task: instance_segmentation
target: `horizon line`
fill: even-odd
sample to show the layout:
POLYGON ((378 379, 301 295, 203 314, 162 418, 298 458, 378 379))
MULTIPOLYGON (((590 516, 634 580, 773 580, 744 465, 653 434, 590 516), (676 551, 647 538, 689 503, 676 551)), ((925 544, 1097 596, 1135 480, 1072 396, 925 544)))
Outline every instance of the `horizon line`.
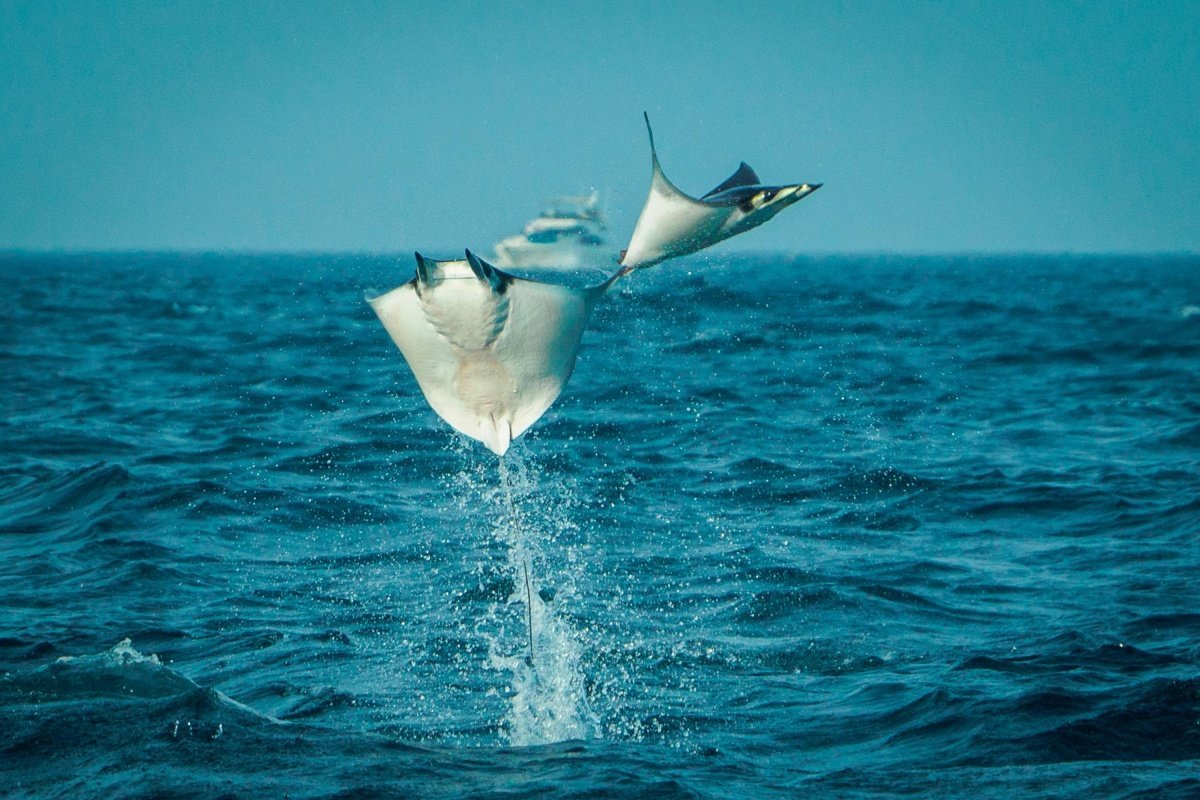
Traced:
MULTIPOLYGON (((727 256, 807 256, 815 258, 844 257, 1025 257, 1042 258, 1065 257, 1096 257, 1177 258, 1200 257, 1200 250, 1002 250, 969 249, 955 250, 816 250, 738 249, 719 253, 692 254, 683 258, 689 260, 727 256)), ((129 256, 172 255, 187 256, 328 257, 411 258, 414 251, 406 249, 328 249, 220 248, 153 248, 131 247, 109 248, 64 248, 8 247, 0 245, 0 257, 17 256, 129 256)), ((421 249, 422 253, 446 253, 457 248, 430 247, 421 249)))

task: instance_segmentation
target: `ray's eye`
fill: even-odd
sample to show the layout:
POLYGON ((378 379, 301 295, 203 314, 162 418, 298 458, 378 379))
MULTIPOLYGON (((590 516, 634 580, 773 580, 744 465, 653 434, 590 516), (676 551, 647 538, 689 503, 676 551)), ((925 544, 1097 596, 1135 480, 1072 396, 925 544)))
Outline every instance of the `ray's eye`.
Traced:
POLYGON ((776 193, 773 189, 769 191, 764 191, 762 194, 762 198, 761 202, 764 204, 769 203, 774 197, 776 193))

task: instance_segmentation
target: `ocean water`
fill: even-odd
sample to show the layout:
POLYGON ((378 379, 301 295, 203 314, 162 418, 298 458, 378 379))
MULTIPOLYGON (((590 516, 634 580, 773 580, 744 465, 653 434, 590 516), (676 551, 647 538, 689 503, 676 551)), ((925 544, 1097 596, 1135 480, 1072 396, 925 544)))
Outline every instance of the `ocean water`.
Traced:
POLYGON ((564 396, 503 460, 449 430, 430 410, 362 295, 409 279, 411 258, 162 254, 38 256, 0 255, 0 403, 0 796, 25 798, 258 797, 654 797, 658 798, 1059 797, 1200 797, 1200 258, 717 256, 664 265, 634 276, 600 304, 564 396))

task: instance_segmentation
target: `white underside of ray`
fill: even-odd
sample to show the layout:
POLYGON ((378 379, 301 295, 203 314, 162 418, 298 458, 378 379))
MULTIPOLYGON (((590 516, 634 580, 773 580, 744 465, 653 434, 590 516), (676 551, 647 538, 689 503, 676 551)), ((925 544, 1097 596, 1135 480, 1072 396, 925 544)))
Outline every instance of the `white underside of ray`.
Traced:
POLYGON ((551 406, 571 375, 584 330, 593 306, 606 287, 579 289, 512 277, 504 292, 495 292, 487 282, 478 278, 465 261, 440 262, 440 279, 418 287, 415 280, 368 301, 407 361, 428 403, 455 430, 480 441, 499 456, 551 406))
POLYGON ((667 179, 655 157, 653 161, 653 176, 648 196, 638 220, 621 265, 628 268, 646 267, 670 258, 686 255, 705 248, 727 237, 721 231, 737 207, 711 205, 691 197, 680 191, 667 179))

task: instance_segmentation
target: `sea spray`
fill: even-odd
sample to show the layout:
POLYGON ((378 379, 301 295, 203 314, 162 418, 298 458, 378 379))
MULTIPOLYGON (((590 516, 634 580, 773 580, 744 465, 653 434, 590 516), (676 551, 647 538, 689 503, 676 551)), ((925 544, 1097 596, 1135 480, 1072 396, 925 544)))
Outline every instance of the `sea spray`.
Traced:
POLYGON ((544 539, 552 539, 555 532, 545 529, 553 524, 547 506, 539 505, 537 473, 513 452, 499 461, 498 512, 493 537, 507 549, 505 572, 511 577, 512 590, 501 608, 492 609, 509 623, 500 627, 500 635, 489 638, 488 666, 510 676, 509 708, 504 721, 504 733, 510 745, 523 746, 586 738, 594 734, 598 724, 587 700, 583 666, 581 637, 566 618, 556 612, 555 605, 570 593, 542 584, 547 562, 540 545, 544 539), (519 626, 512 625, 514 618, 525 622, 525 636, 518 636, 519 626))
MULTIPOLYGON (((646 640, 630 616, 613 610, 628 608, 636 592, 631 586, 632 574, 615 568, 594 528, 595 500, 573 477, 569 459, 559 455, 533 455, 519 442, 504 458, 503 466, 463 438, 451 445, 460 465, 441 482, 449 502, 442 512, 454 518, 435 544, 436 550, 456 552, 457 569, 445 563, 442 582, 457 574, 459 583, 439 590, 459 618, 458 648, 451 656, 454 679, 436 688, 439 701, 429 711, 439 713, 447 726, 423 740, 482 745, 493 736, 511 745, 547 743, 573 738, 643 739, 662 732, 657 716, 663 690, 658 679, 646 683, 644 666, 657 661, 656 644, 646 640), (531 590, 524 588, 527 568, 531 590), (451 720, 446 708, 456 709, 451 720)), ((426 680, 426 691, 435 691, 434 680, 426 680)), ((405 717, 422 717, 406 710, 405 717)))

